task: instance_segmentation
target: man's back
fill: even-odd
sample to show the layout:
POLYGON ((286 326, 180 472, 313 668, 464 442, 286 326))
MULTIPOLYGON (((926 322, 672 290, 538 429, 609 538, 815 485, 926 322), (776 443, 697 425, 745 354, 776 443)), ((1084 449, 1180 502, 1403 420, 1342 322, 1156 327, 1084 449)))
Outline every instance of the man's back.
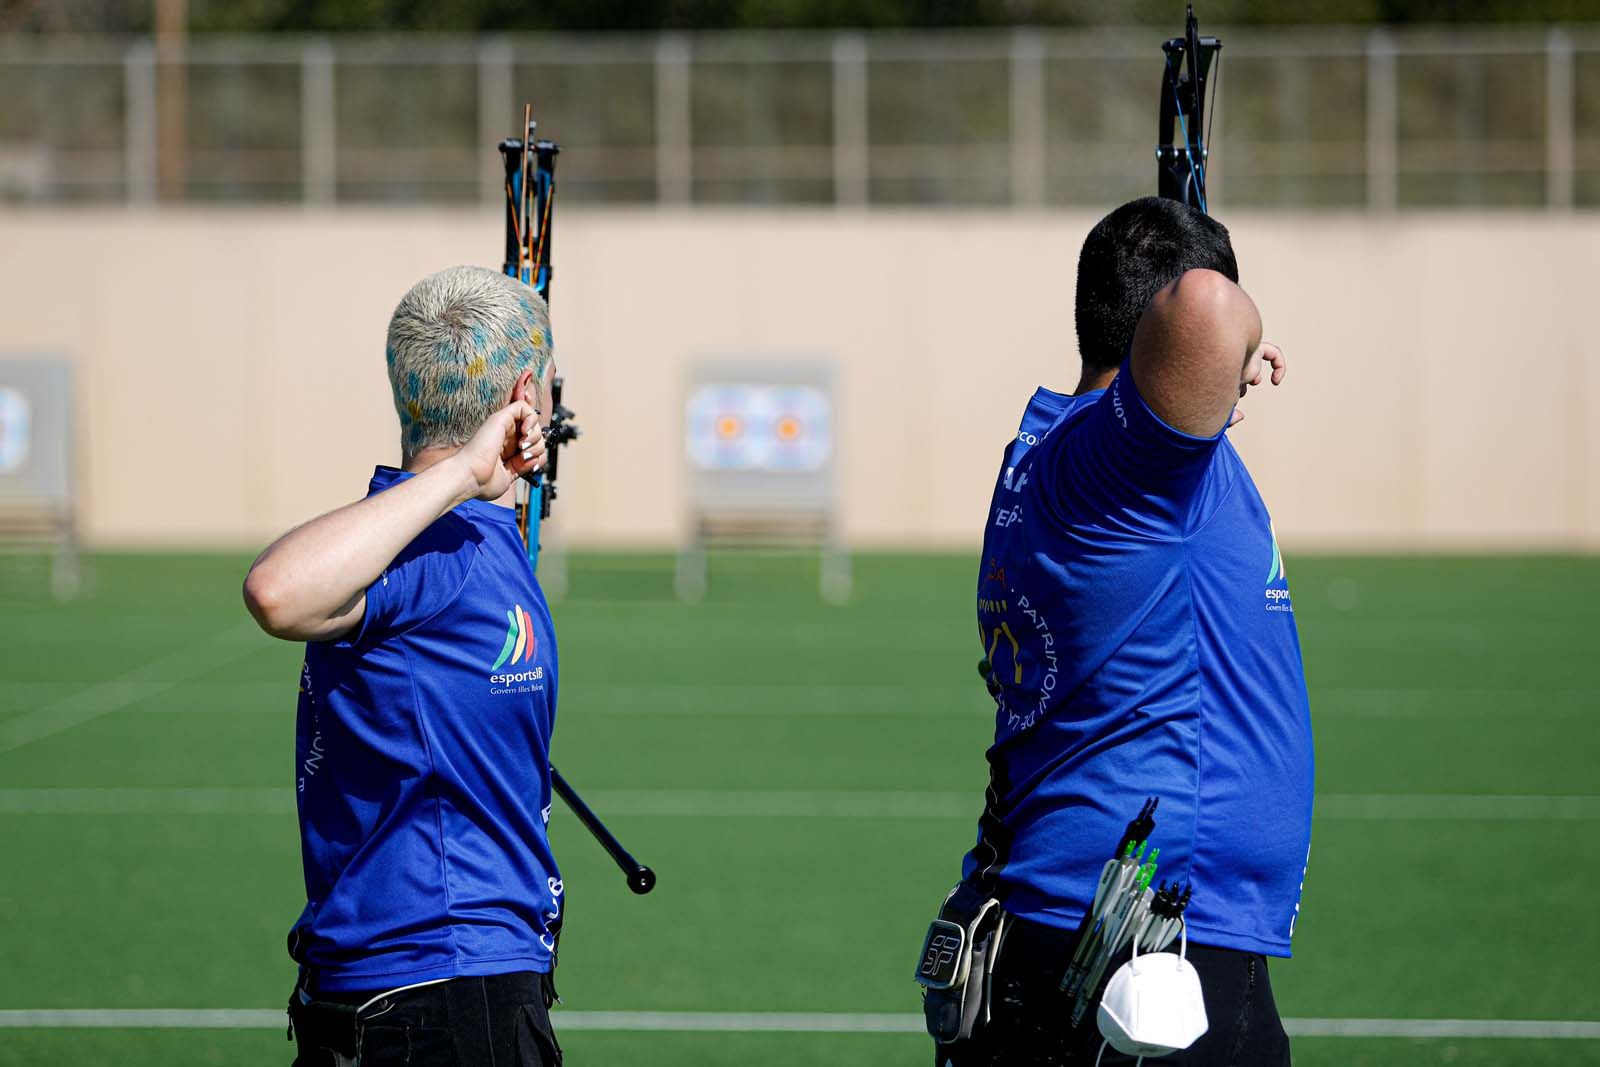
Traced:
POLYGON ((1192 882, 1195 896, 1187 914, 1191 936, 1203 944, 1287 956, 1309 842, 1312 766, 1309 711, 1286 579, 1266 508, 1225 434, 1196 438, 1165 425, 1140 396, 1126 363, 1108 389, 1070 398, 1040 390, 1005 456, 989 515, 977 593, 982 645, 998 682, 996 744, 990 757, 1002 817, 967 858, 968 875, 981 865, 997 869, 1000 899, 1009 912, 1052 926, 1074 928, 1090 902, 1102 864, 1146 796, 1160 796, 1161 878, 1192 882))
POLYGON ((555 928, 563 889, 545 832, 551 785, 548 751, 556 700, 555 636, 514 516, 515 483, 544 469, 554 374, 545 302, 516 278, 479 267, 453 267, 425 277, 404 295, 390 319, 384 355, 401 435, 402 470, 380 467, 365 497, 317 516, 278 537, 253 563, 241 592, 254 619, 273 637, 307 643, 297 721, 295 766, 307 903, 289 936, 289 952, 302 966, 287 1007, 300 1063, 404 1062, 421 1067, 452 1067, 489 1062, 539 1067, 560 1061, 549 1018, 555 928))
MULTIPOLYGON (((308 902, 291 938, 298 958, 313 968, 323 991, 382 988, 452 977, 550 969, 562 887, 546 834, 550 790, 548 752, 556 705, 557 665, 553 630, 542 594, 522 552, 512 510, 484 501, 468 501, 433 523, 400 554, 369 591, 361 628, 344 640, 309 644, 301 684, 296 765, 308 902)), ((408 476, 382 467, 371 483, 373 493, 388 490, 408 476)))

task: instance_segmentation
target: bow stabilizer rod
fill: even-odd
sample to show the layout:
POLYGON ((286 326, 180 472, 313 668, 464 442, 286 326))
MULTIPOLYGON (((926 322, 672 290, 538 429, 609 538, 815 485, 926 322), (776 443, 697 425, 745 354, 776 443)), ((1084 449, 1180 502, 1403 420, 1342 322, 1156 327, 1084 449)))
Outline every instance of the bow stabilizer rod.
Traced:
POLYGON ((656 883, 656 876, 652 869, 638 862, 620 843, 559 772, 551 766, 552 786, 626 876, 629 889, 639 895, 649 893, 656 883))
POLYGON ((1165 60, 1161 86, 1157 150, 1158 196, 1182 202, 1207 213, 1206 170, 1209 155, 1205 127, 1206 95, 1215 65, 1220 70, 1221 40, 1214 36, 1200 36, 1192 4, 1186 6, 1185 36, 1171 38, 1162 44, 1165 60))

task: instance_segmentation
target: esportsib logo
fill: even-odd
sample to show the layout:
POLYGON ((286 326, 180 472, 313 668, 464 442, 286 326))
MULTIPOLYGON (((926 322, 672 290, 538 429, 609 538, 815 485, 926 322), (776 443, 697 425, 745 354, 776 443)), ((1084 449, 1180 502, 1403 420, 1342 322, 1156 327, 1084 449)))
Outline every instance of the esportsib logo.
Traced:
POLYGON ((1286 570, 1274 528, 1269 525, 1272 538, 1272 558, 1265 589, 1266 611, 1292 612, 1292 603, 1288 586, 1286 570))
POLYGON ((518 604, 506 612, 509 624, 503 647, 490 669, 495 670, 508 663, 513 664, 530 661, 534 656, 537 646, 537 640, 528 614, 518 604))

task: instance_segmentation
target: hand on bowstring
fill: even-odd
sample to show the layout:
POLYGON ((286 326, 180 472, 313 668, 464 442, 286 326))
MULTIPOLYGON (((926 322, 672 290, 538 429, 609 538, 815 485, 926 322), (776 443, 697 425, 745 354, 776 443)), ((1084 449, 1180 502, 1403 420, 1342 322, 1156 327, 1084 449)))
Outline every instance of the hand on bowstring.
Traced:
POLYGON ((542 469, 546 458, 546 447, 538 410, 524 401, 515 401, 491 415, 462 448, 458 456, 469 472, 477 499, 494 500, 504 495, 518 478, 542 469))
MULTIPOLYGON (((1282 350, 1273 342, 1262 340, 1243 365, 1239 389, 1240 399, 1244 398, 1249 388, 1261 384, 1266 371, 1270 366, 1270 383, 1275 386, 1280 385, 1286 375, 1286 361, 1282 350)), ((1233 410, 1228 423, 1230 427, 1243 420, 1245 416, 1243 410, 1236 406, 1233 410)))

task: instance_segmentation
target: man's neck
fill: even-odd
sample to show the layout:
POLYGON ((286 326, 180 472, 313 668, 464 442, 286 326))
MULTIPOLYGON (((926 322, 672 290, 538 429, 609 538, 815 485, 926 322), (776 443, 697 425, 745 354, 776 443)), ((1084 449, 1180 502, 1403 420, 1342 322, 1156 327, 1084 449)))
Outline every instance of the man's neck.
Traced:
POLYGON ((1118 372, 1117 368, 1107 369, 1096 368, 1085 364, 1078 383, 1073 392, 1073 396, 1081 396, 1088 392, 1108 388, 1118 372))
MULTIPOLYGON (((401 469, 414 475, 419 474, 453 456, 460 450, 460 446, 427 447, 413 455, 403 456, 401 469)), ((508 508, 515 507, 515 482, 504 495, 491 502, 508 508)))
POLYGON ((410 474, 419 474, 448 459, 459 451, 459 447, 427 447, 414 454, 403 456, 402 469, 410 474))

